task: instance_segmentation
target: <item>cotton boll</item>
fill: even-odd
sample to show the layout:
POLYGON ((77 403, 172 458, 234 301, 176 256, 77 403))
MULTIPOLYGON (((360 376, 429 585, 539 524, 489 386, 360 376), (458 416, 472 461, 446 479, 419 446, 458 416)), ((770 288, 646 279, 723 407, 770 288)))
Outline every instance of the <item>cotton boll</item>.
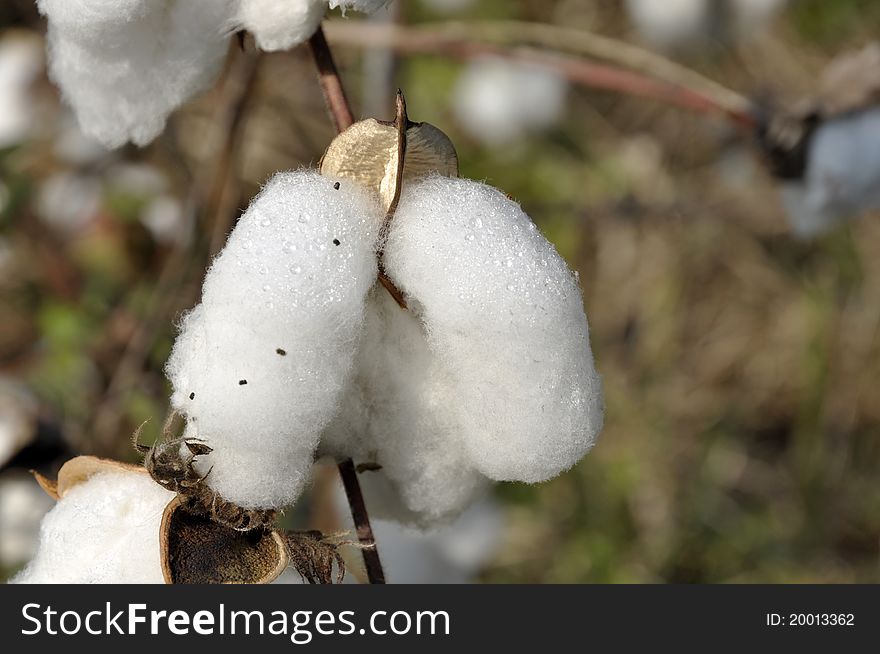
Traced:
POLYGON ((458 81, 454 94, 454 108, 457 120, 474 137, 490 145, 500 145, 521 138, 530 130, 540 130, 551 126, 559 120, 564 112, 567 87, 566 81, 551 72, 539 67, 514 64, 495 58, 485 58, 473 62, 467 66, 458 81))
POLYGON ((139 145, 147 144, 161 132, 169 114, 193 95, 205 89, 217 78, 229 42, 225 32, 232 6, 232 0, 178 0, 170 3, 148 3, 149 10, 131 20, 114 26, 111 35, 85 38, 62 22, 56 22, 49 13, 49 48, 50 74, 75 112, 83 131, 110 147, 117 147, 129 140, 139 145))
POLYGON ((382 466, 381 472, 361 474, 361 480, 380 501, 370 509, 378 516, 422 527, 451 520, 484 491, 485 481, 470 462, 461 442, 461 431, 466 427, 450 407, 457 399, 453 386, 455 380, 430 351, 422 326, 412 314, 401 309, 383 288, 375 288, 368 299, 363 341, 357 358, 355 377, 344 395, 340 414, 322 438, 321 451, 340 458, 351 457, 359 461, 374 461, 382 466))
POLYGON ((11 583, 163 583, 160 556, 159 534, 163 510, 175 495, 154 483, 148 475, 125 471, 107 471, 98 473, 69 490, 43 520, 40 530, 40 545, 35 557, 23 571, 13 579, 11 583))
POLYGON ((241 0, 235 24, 253 34, 259 48, 266 51, 286 50, 307 40, 314 34, 323 18, 327 8, 326 0, 288 0, 281 2, 274 0, 241 0))
POLYGON ((46 16, 52 26, 63 31, 69 39, 80 41, 94 41, 105 40, 110 45, 119 45, 127 25, 136 24, 149 16, 161 13, 167 3, 150 0, 37 0, 37 6, 40 13, 46 16))
POLYGON ((408 298, 413 298, 413 313, 423 321, 434 360, 446 372, 448 396, 442 397, 444 413, 462 425, 460 445, 478 471, 495 480, 535 482, 547 480, 573 465, 590 449, 602 425, 601 384, 594 367, 580 290, 572 272, 519 206, 496 189, 470 180, 433 176, 405 187, 385 249, 386 270, 408 298))
POLYGON ((626 5, 630 18, 641 36, 650 43, 658 47, 667 48, 689 44, 706 38, 710 14, 708 0, 627 0, 626 5))
POLYGON ((349 375, 363 325, 364 298, 376 278, 375 240, 383 216, 373 197, 352 182, 328 178, 311 171, 277 174, 254 200, 206 275, 201 304, 185 319, 166 370, 174 388, 171 404, 188 418, 188 434, 202 439, 215 451, 199 460, 199 471, 213 469, 206 482, 224 498, 247 508, 281 507, 295 500, 306 483, 319 435, 337 411, 342 391, 349 375))
POLYGON ((781 192, 793 228, 798 235, 808 237, 822 233, 841 221, 867 211, 880 209, 880 108, 873 108, 865 111, 836 118, 824 123, 815 133, 810 144, 804 180, 783 185, 781 192))

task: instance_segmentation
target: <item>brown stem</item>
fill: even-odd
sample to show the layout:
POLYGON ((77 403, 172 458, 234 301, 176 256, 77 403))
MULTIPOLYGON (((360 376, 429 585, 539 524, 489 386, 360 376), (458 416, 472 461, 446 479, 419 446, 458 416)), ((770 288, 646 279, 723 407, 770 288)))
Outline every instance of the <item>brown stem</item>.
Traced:
POLYGON ((384 573, 370 523, 369 517, 353 461, 349 458, 337 464, 351 510, 359 541, 363 547, 362 552, 368 579, 371 584, 385 584, 385 578, 384 573))
POLYGON ((353 114, 349 103, 337 68, 322 28, 320 26, 308 42, 318 72, 320 84, 330 113, 333 119, 338 134, 352 125, 354 121, 353 114))
POLYGON ((738 94, 675 63, 627 44, 586 32, 552 26, 502 22, 469 25, 456 23, 417 26, 360 24, 356 27, 333 21, 326 26, 331 39, 340 45, 364 48, 389 48, 399 52, 450 56, 461 60, 489 55, 533 65, 541 65, 580 85, 651 99, 700 113, 721 114, 740 127, 752 129, 757 125, 751 102, 738 94), (601 59, 603 63, 584 58, 601 59))
MULTIPOLYGON (((338 468, 344 487, 359 540, 363 547, 362 553, 369 582, 373 584, 385 584, 385 578, 365 503, 355 468, 351 458, 338 463, 338 468)), ((309 44, 318 73, 320 83, 326 103, 338 133, 342 132, 353 124, 353 113, 350 106, 337 68, 322 28, 319 28, 310 39, 309 44)), ((402 295, 385 275, 380 275, 380 282, 400 304, 402 295)))

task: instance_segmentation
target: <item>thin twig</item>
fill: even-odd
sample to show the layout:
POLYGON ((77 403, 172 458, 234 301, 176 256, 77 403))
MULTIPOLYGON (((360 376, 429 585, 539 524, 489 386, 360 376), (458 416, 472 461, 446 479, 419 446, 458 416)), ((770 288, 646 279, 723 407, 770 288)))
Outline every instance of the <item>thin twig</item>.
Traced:
POLYGON ((369 582, 373 584, 385 584, 384 572, 379 556, 369 518, 354 464, 350 458, 338 463, 338 468, 351 510, 359 541, 363 547, 362 553, 369 582))
MULTIPOLYGON (((362 554, 369 582, 373 584, 385 584, 385 578, 364 499, 355 468, 351 458, 338 463, 338 468, 345 490, 359 541, 363 545, 362 554)), ((332 117, 338 134, 353 125, 353 115, 336 65, 322 29, 320 27, 308 42, 313 56, 328 109, 332 117)), ((382 282, 394 297, 395 286, 388 281, 391 287, 382 282)))
POLYGON ((308 42, 318 72, 320 84, 330 113, 333 119, 338 134, 352 125, 354 121, 353 114, 349 103, 337 68, 322 28, 320 26, 308 42))
POLYGON ((743 96, 677 63, 626 43, 580 30, 544 24, 535 24, 512 21, 466 23, 431 23, 425 26, 362 24, 353 25, 330 20, 326 26, 330 40, 339 45, 363 48, 389 48, 399 52, 443 55, 464 59, 490 55, 548 68, 577 84, 651 99, 697 112, 723 115, 740 127, 753 130, 757 121, 751 102, 743 96), (604 62, 588 61, 584 56, 604 62))

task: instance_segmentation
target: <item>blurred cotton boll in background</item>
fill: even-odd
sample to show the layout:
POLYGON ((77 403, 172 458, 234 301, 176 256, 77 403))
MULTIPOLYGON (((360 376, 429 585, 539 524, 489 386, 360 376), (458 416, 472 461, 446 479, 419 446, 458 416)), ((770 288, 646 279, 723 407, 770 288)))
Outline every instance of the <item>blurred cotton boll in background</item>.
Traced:
POLYGON ((522 138, 530 131, 535 131, 551 127, 563 117, 568 88, 567 81, 544 68, 511 63, 498 58, 489 57, 474 61, 465 68, 457 83, 454 93, 454 109, 457 120, 471 136, 487 145, 502 145, 522 138))
POLYGON ((880 106, 861 112, 842 116, 824 123, 815 133, 809 146, 806 168, 803 179, 783 184, 781 193, 793 229, 798 236, 809 237, 823 233, 841 221, 869 211, 880 209, 880 106))
POLYGON ((0 147, 7 147, 21 142, 30 135, 34 121, 34 109, 30 89, 43 68, 42 41, 36 35, 14 32, 0 39, 0 147))
POLYGON ((22 473, 5 473, 0 480, 0 567, 8 570, 17 568, 32 558, 36 552, 39 540, 39 527, 41 519, 51 509, 53 502, 39 487, 31 476, 22 473))
POLYGON ((663 49, 675 49, 705 46, 718 41, 727 42, 748 38, 761 29, 784 8, 787 0, 626 0, 626 6, 631 20, 642 39, 653 46, 663 49))

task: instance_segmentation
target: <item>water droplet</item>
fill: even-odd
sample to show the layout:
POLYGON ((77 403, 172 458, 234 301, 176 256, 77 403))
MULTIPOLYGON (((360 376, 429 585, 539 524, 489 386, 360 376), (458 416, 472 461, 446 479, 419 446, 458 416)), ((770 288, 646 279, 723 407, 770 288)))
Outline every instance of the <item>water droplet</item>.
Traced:
POLYGON ((268 292, 271 290, 271 286, 267 284, 265 285, 263 285, 262 289, 264 292, 268 292))
POLYGON ((258 270, 259 274, 264 275, 268 274, 268 267, 265 265, 261 265, 258 270))
POLYGON ((508 284, 507 286, 507 290, 509 291, 513 291, 515 290, 515 286, 512 284, 508 284))
POLYGON ((261 225, 264 227, 268 227, 272 224, 270 219, 268 218, 266 218, 261 221, 261 225))
POLYGON ((467 234, 466 239, 466 240, 471 241, 473 241, 475 238, 474 234, 467 234))
POLYGON ((297 265, 292 267, 291 270, 294 274, 300 274, 302 271, 302 267, 297 265))

